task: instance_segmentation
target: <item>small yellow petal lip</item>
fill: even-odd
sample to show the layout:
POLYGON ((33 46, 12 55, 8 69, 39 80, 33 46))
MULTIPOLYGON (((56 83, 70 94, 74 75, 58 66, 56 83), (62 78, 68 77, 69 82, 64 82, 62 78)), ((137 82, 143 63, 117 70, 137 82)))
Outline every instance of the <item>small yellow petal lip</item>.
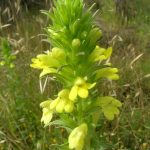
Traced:
POLYGON ((69 99, 73 101, 76 99, 78 92, 78 85, 77 87, 76 85, 72 87, 70 92, 69 95, 69 99))
POLYGON ((88 90, 92 88, 96 85, 96 82, 92 84, 90 83, 88 83, 86 82, 88 78, 87 77, 86 75, 84 78, 80 77, 77 77, 74 83, 74 85, 71 89, 69 96, 69 99, 73 101, 75 101, 77 97, 78 96, 84 99, 88 97, 89 93, 89 92, 88 90))
POLYGON ((80 87, 78 89, 78 95, 82 98, 87 98, 89 93, 88 90, 88 89, 80 87))

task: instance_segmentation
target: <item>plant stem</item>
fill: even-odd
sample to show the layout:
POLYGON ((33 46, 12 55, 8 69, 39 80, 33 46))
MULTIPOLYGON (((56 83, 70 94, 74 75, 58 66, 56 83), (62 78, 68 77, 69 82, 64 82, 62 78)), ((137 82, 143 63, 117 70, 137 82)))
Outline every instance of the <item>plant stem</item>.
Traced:
POLYGON ((85 145, 86 143, 85 148, 87 150, 91 150, 91 138, 89 134, 87 138, 85 145))

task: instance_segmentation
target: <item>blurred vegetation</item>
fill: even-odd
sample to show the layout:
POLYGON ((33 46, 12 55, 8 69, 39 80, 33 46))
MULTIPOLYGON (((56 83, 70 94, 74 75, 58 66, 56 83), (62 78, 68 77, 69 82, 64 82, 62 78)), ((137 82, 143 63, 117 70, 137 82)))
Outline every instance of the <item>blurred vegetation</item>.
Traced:
MULTIPOLYGON (((1 65, 0 68, 0 130, 0 150, 44 150, 49 149, 56 150, 55 145, 62 144, 62 138, 66 134, 64 130, 54 130, 52 128, 46 129, 42 128, 40 121, 41 115, 42 114, 39 108, 39 103, 48 98, 48 96, 55 92, 57 86, 48 80, 38 82, 38 72, 30 68, 31 58, 44 51, 49 49, 49 44, 43 41, 44 37, 44 32, 43 28, 47 26, 48 21, 46 17, 41 14, 39 10, 44 9, 49 10, 52 4, 50 0, 0 0, 0 62, 5 61, 7 65, 1 65), (41 92, 45 81, 49 84, 45 88, 44 93, 39 93, 41 92), (10 67, 13 62, 14 67, 10 67)), ((106 0, 86 0, 87 4, 87 7, 96 2, 96 4, 93 11, 99 9, 96 18, 96 23, 99 25, 103 32, 103 36, 100 42, 100 44, 106 47, 111 44, 114 48, 114 51, 112 59, 114 65, 120 68, 120 80, 112 84, 106 82, 98 88, 104 93, 108 93, 108 91, 117 96, 124 104, 121 114, 113 123, 106 121, 102 118, 97 129, 99 136, 95 144, 97 146, 95 150, 150 150, 150 64, 150 8, 150 0, 106 0)))

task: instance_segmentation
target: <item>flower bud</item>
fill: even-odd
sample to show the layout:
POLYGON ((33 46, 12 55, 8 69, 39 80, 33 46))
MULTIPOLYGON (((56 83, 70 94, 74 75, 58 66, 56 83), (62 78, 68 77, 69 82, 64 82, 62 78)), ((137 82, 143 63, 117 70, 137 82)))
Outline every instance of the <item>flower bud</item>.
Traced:
POLYGON ((84 145, 84 141, 87 134, 87 130, 88 130, 87 124, 84 123, 74 129, 73 130, 69 136, 69 140, 68 138, 69 144, 69 148, 71 149, 82 150, 84 145))
POLYGON ((56 59, 64 60, 66 57, 65 53, 62 49, 55 47, 52 49, 52 57, 56 59))
POLYGON ((72 44, 73 47, 78 48, 81 44, 80 39, 73 39, 72 44))

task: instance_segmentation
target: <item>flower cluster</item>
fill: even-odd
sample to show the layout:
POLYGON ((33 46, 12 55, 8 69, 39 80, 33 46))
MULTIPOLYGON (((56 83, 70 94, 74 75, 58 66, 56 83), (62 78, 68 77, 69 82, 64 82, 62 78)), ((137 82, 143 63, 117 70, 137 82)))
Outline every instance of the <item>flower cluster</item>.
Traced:
POLYGON ((118 68, 113 68, 111 63, 109 62, 112 51, 112 47, 104 48, 97 45, 98 41, 101 36, 101 30, 96 27, 93 22, 93 17, 90 12, 90 9, 84 12, 84 6, 82 0, 59 0, 55 2, 55 7, 52 12, 48 12, 44 11, 51 20, 52 24, 47 27, 47 32, 48 38, 53 48, 43 54, 38 55, 37 57, 32 59, 31 67, 42 70, 40 74, 40 78, 48 75, 55 80, 60 83, 63 87, 54 99, 50 99, 41 103, 40 105, 43 110, 43 115, 41 121, 46 126, 52 124, 51 120, 52 120, 54 114, 59 116, 61 121, 57 121, 57 124, 63 126, 72 130, 68 138, 69 148, 70 149, 82 150, 84 147, 86 139, 89 135, 88 131, 93 129, 92 124, 96 122, 94 122, 93 113, 100 110, 103 112, 105 117, 110 120, 113 120, 115 116, 119 114, 119 107, 121 107, 121 103, 116 99, 109 96, 100 96, 96 89, 101 79, 115 80, 119 79, 118 72, 118 68), (87 112, 89 113, 87 117, 87 112))
POLYGON ((47 100, 41 103, 40 106, 42 107, 43 111, 43 115, 41 121, 42 123, 43 121, 46 126, 47 126, 51 120, 54 112, 62 113, 64 112, 68 113, 72 112, 74 108, 74 105, 73 100, 72 102, 69 98, 69 90, 65 89, 63 90, 58 93, 58 97, 54 100, 47 100))

